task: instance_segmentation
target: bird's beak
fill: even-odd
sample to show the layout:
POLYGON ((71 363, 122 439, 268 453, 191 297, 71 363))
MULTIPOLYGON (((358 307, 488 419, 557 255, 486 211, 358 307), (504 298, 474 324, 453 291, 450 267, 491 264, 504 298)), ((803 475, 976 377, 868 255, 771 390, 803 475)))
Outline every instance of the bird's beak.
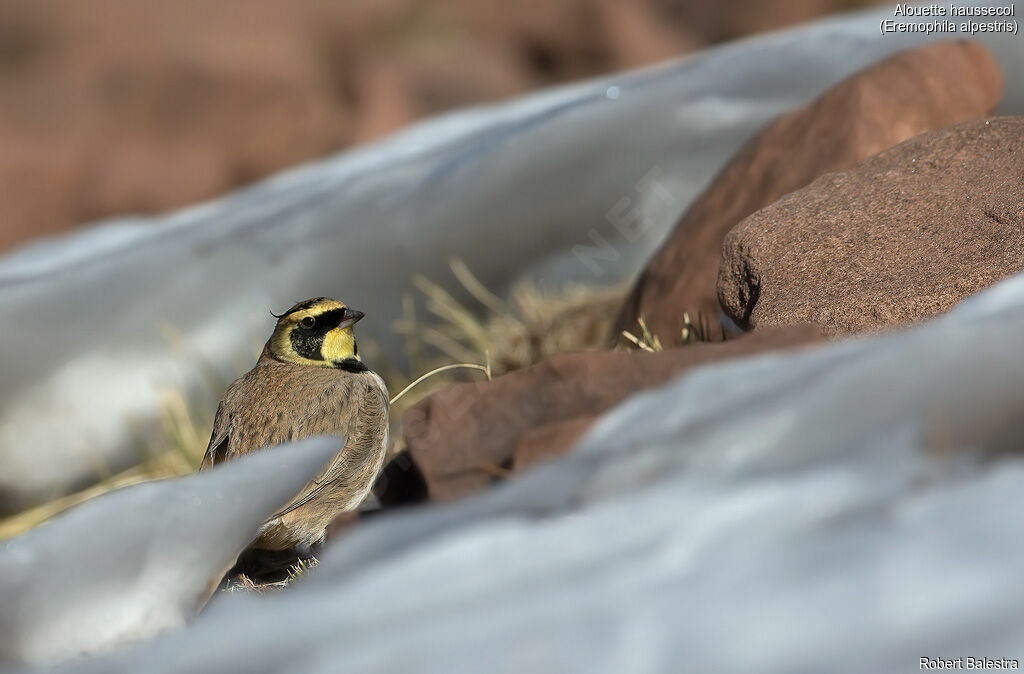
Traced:
POLYGON ((338 328, 343 329, 351 327, 365 316, 363 312, 347 308, 343 311, 343 320, 339 323, 338 328))

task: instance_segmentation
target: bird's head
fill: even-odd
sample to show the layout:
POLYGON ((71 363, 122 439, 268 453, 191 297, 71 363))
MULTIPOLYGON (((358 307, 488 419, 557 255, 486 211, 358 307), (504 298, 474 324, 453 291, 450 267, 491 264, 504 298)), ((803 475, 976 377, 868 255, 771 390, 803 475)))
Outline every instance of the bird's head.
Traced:
POLYGON ((267 346, 270 355, 279 360, 291 363, 318 367, 353 368, 362 369, 358 353, 353 327, 365 314, 349 308, 342 302, 327 297, 318 297, 296 304, 283 314, 276 316, 277 324, 267 346))

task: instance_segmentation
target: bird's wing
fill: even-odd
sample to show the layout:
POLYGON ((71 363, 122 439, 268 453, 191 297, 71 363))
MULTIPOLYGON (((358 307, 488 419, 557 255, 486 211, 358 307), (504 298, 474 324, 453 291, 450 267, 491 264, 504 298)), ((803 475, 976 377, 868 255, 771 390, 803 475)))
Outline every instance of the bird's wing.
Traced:
POLYGON ((377 465, 383 453, 387 436, 389 403, 386 391, 380 388, 371 386, 359 395, 345 396, 341 395, 333 396, 338 404, 325 406, 315 410, 308 421, 309 427, 334 428, 346 438, 346 444, 327 468, 290 503, 271 517, 280 517, 321 495, 325 490, 330 489, 352 493, 359 491, 375 478, 377 465))
POLYGON ((218 406, 210 441, 199 470, 211 467, 217 463, 224 461, 229 444, 230 436, 230 415, 226 410, 223 400, 218 406))

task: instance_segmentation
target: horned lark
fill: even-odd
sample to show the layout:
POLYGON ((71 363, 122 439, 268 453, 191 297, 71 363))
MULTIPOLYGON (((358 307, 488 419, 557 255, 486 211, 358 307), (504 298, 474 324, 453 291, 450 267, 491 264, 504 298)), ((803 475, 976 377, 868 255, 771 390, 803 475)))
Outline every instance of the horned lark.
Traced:
POLYGON ((353 327, 364 315, 331 298, 320 297, 296 304, 281 316, 255 367, 229 386, 217 410, 212 436, 200 470, 267 447, 312 436, 335 434, 345 436, 345 443, 330 464, 288 504, 263 524, 252 547, 259 550, 309 549, 323 541, 326 527, 337 514, 355 509, 368 494, 382 466, 387 446, 389 399, 383 380, 360 361, 353 327))

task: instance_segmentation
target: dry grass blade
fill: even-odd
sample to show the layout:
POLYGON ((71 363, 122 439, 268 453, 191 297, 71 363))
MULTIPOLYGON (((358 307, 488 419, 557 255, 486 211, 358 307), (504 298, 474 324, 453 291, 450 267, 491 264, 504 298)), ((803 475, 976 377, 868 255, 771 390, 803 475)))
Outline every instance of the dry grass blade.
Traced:
POLYGON ((649 352, 655 352, 654 348, 646 343, 640 338, 628 331, 622 330, 621 335, 640 349, 649 352))
POLYGON ((315 557, 311 557, 306 559, 299 559, 297 563, 291 567, 288 575, 287 582, 293 582, 319 565, 319 560, 315 557))
POLYGON ((462 305, 439 285, 422 276, 416 276, 412 282, 427 298, 426 308, 453 327, 477 348, 482 351, 489 341, 487 330, 474 315, 471 311, 462 305))
POLYGON ((457 361, 467 361, 475 359, 478 354, 473 350, 465 346, 456 339, 450 336, 445 334, 439 329, 432 327, 421 327, 419 334, 422 343, 432 346, 447 357, 457 361))
MULTIPOLYGON (((686 344, 696 342, 708 342, 715 341, 711 335, 712 326, 710 321, 707 316, 699 312, 697 316, 697 324, 693 323, 688 312, 683 312, 683 324, 680 335, 681 344, 686 344)), ((723 326, 721 332, 718 338, 719 341, 726 341, 728 337, 723 326)))
POLYGON ((0 520, 0 540, 8 539, 20 535, 75 506, 108 492, 117 489, 158 479, 149 475, 145 466, 135 466, 88 488, 56 499, 0 520))
POLYGON ((439 373, 455 369, 473 369, 485 372, 488 380, 493 379, 489 361, 486 365, 482 365, 470 363, 459 363, 442 366, 434 369, 418 377, 391 399, 390 404, 394 404, 404 396, 408 392, 420 383, 433 376, 439 373))
POLYGON ((642 332, 643 339, 646 344, 649 344, 654 351, 662 351, 663 349, 659 338, 651 333, 643 317, 639 317, 638 322, 642 332))
POLYGON ((228 581, 222 591, 230 593, 241 592, 257 594, 266 594, 283 590, 309 573, 318 566, 319 562, 316 557, 305 559, 300 559, 293 565, 289 569, 287 577, 281 580, 269 582, 257 582, 245 574, 239 574, 228 581))
POLYGON ((649 352, 659 352, 664 350, 659 338, 651 333, 643 317, 639 317, 637 321, 640 329, 640 335, 638 336, 628 331, 623 330, 621 333, 622 336, 641 350, 649 352))
POLYGON ((456 278, 471 295, 484 306, 494 313, 499 315, 512 313, 511 308, 502 300, 486 288, 469 269, 461 259, 453 258, 449 264, 456 278))

